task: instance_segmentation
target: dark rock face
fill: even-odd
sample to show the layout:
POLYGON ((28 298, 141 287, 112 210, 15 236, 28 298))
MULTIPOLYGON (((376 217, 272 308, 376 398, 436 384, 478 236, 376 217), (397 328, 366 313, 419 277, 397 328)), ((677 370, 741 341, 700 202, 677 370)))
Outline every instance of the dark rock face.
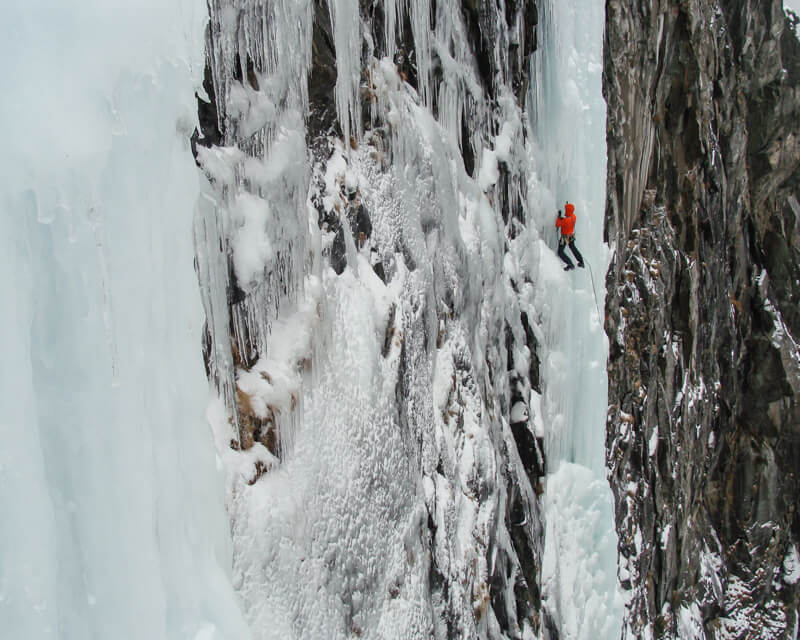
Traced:
POLYGON ((314 144, 315 140, 335 131, 340 134, 336 117, 336 108, 332 98, 337 76, 334 40, 327 4, 320 0, 315 0, 314 7, 313 39, 312 46, 312 70, 308 83, 309 101, 308 128, 312 146, 319 146, 321 142, 314 144))
POLYGON ((610 341, 607 456, 616 503, 621 582, 631 593, 623 637, 684 637, 769 638, 790 637, 796 628, 800 593, 796 563, 800 532, 798 513, 800 445, 800 245, 798 191, 800 184, 800 59, 797 42, 779 2, 689 0, 681 4, 607 1, 604 90, 608 103, 608 175, 607 236, 616 253, 607 276, 606 328, 610 341))

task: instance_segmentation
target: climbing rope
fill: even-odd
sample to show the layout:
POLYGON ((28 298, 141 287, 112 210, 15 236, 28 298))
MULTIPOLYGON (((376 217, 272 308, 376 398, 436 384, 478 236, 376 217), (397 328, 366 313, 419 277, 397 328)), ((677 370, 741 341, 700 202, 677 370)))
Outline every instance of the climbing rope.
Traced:
POLYGON ((599 310, 599 305, 596 293, 596 289, 593 275, 593 271, 589 262, 584 258, 584 262, 589 269, 592 285, 592 289, 594 297, 596 308, 598 315, 598 322, 602 318, 599 310))

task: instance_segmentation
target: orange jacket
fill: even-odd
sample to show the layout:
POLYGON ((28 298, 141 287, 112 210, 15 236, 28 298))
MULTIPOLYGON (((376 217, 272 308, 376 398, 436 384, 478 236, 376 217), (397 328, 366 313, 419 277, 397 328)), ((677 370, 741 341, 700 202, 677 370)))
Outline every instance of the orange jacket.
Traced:
POLYGON ((555 223, 556 227, 560 228, 561 234, 564 236, 570 236, 574 235, 574 230, 576 222, 576 216, 574 212, 575 206, 568 202, 565 206, 565 218, 558 218, 555 223))

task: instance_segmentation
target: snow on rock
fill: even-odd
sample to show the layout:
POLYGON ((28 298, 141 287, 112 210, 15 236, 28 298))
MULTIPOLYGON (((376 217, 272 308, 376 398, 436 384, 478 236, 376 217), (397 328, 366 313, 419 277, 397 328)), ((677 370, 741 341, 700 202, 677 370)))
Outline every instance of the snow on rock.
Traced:
POLYGON ((243 193, 238 196, 231 212, 232 222, 236 228, 232 238, 232 251, 234 266, 237 278, 241 286, 246 290, 259 274, 267 267, 269 262, 275 257, 275 253, 266 231, 267 226, 275 223, 274 217, 265 201, 247 193, 243 193))
POLYGON ((497 154, 493 151, 489 149, 484 149, 483 152, 478 181, 480 188, 484 191, 495 185, 499 178, 498 161, 497 154))
POLYGON ((235 170, 236 165, 241 162, 244 157, 242 153, 238 148, 232 147, 215 147, 208 149, 201 146, 198 150, 198 161, 209 179, 214 183, 229 186, 235 184, 236 177, 235 170))
POLYGON ((800 64, 799 43, 786 22, 780 2, 744 3, 733 13, 714 0, 692 0, 676 15, 665 6, 645 14, 630 2, 610 3, 606 18, 603 90, 608 102, 608 197, 605 228, 616 252, 609 272, 606 327, 613 342, 608 359, 610 407, 607 433, 609 477, 614 491, 621 553, 628 561, 630 595, 624 618, 624 637, 793 638, 798 627, 798 586, 785 581, 785 555, 798 546, 795 497, 800 490, 794 439, 800 379, 796 301, 800 284, 796 268, 798 257, 792 203, 800 155, 781 151, 797 127, 798 77, 783 72, 800 64), (691 142, 677 133, 670 122, 673 113, 682 113, 697 134, 691 142), (678 92, 671 70, 677 63, 687 74, 688 83, 678 92), (763 133, 758 150, 739 144, 763 133), (731 59, 711 53, 724 50, 748 51, 731 59), (714 233, 686 234, 684 230, 708 225, 714 233), (710 103, 730 105, 722 113, 706 108, 710 103), (631 482, 640 487, 636 500, 630 497, 631 482), (756 41, 767 56, 747 49, 756 41), (764 100, 766 86, 775 86, 774 95, 764 100), (709 54, 719 63, 708 66, 709 54), (683 17, 693 25, 685 31, 683 17))
POLYGON ((510 122, 505 122, 502 127, 501 131, 495 139, 495 154, 499 162, 508 163, 511 158, 510 154, 514 137, 517 133, 515 125, 510 122))
MULTIPOLYGON (((209 67, 223 144, 197 154, 208 181, 197 209, 196 230, 201 290, 208 320, 207 367, 217 391, 209 411, 227 484, 234 545, 234 578, 255 637, 540 638, 549 619, 566 637, 584 637, 591 626, 611 638, 619 630, 614 541, 608 489, 602 481, 605 379, 601 365, 607 348, 591 283, 565 275, 554 252, 554 203, 564 197, 578 201, 586 254, 599 274, 607 263, 599 222, 589 214, 603 199, 603 135, 598 64, 584 95, 578 82, 571 89, 592 126, 581 149, 553 168, 547 154, 556 133, 573 132, 575 115, 541 103, 537 121, 525 108, 550 90, 551 73, 540 59, 529 77, 536 12, 531 2, 478 9, 455 2, 403 3, 388 0, 370 5, 333 0, 326 5, 274 2, 265 21, 254 2, 232 12, 225 2, 210 3, 209 67), (546 543, 552 550, 543 570, 542 489, 553 487, 546 543), (560 582, 555 575, 559 549, 575 561, 560 582), (319 89, 332 75, 326 65, 336 65, 334 97, 319 89), (579 597, 566 597, 578 586, 577 569, 586 573, 579 597), (297 152, 311 135, 312 156, 297 152), (302 82, 311 71, 310 98, 302 82), (315 118, 306 132, 306 110, 315 118), (239 148, 241 155, 214 150, 239 148)), ((599 54, 602 32, 597 30, 591 52, 548 31, 548 65, 562 45, 588 61, 599 54)), ((547 2, 551 28, 572 19, 547 2)))
POLYGON ((511 423, 527 422, 529 416, 527 408, 524 402, 517 402, 512 408, 510 416, 511 423))
POLYGON ((785 557, 783 562, 784 580, 787 584, 796 585, 800 580, 800 556, 796 545, 792 545, 785 557))
POLYGON ((693 603, 687 606, 682 606, 678 611, 678 621, 677 625, 679 637, 689 640, 704 640, 706 636, 704 632, 702 617, 697 604, 693 603))

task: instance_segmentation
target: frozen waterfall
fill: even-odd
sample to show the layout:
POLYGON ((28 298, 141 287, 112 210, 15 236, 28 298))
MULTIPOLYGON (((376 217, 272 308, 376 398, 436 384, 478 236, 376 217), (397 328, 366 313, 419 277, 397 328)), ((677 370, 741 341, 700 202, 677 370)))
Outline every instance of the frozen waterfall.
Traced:
POLYGON ((531 86, 521 82, 526 41, 525 2, 468 18, 457 0, 375 1, 370 23, 353 0, 332 0, 327 14, 309 0, 174 2, 160 9, 143 0, 112 8, 101 0, 64 5, 12 0, 0 29, 0 56, 11 61, 10 86, 0 108, 12 144, 0 161, 2 340, 0 438, 0 638, 189 638, 193 640, 502 638, 545 638, 550 623, 565 639, 617 638, 621 627, 611 495, 604 476, 607 344, 601 317, 608 251, 602 242, 605 172, 605 111, 600 89, 603 2, 539 0, 538 50, 531 57, 531 86), (306 81, 314 63, 315 21, 328 23, 339 76, 330 90, 336 124, 316 135, 306 121, 314 99, 306 81), (578 243, 593 270, 564 273, 555 252, 554 214, 567 198, 578 207, 578 243), (198 121, 195 94, 219 110, 220 140, 197 146, 197 170, 188 141, 198 121), (548 473, 538 486, 544 459, 518 452, 520 433, 544 444, 548 473), (494 34, 480 43, 490 71, 471 52, 476 25, 494 34), (528 378, 540 358, 541 394, 528 378), (208 54, 210 91, 204 88, 204 45, 208 54))
MULTIPOLYGON (((566 199, 575 202, 578 215, 576 240, 589 268, 556 275, 543 292, 547 330, 547 353, 543 359, 543 404, 547 454, 550 468, 544 495, 546 532, 543 577, 546 602, 564 639, 618 639, 622 620, 623 598, 617 586, 616 559, 617 540, 613 517, 613 498, 605 476, 605 424, 607 405, 606 361, 608 346, 603 324, 605 289, 604 279, 610 252, 602 240, 606 181, 605 106, 601 91, 604 3, 598 0, 570 3, 551 0, 543 4, 540 20, 540 52, 534 59, 534 106, 530 111, 534 124, 534 162, 539 191, 547 194, 544 221, 545 228, 566 199)), ((555 242, 555 232, 542 233, 552 247, 555 242)))
POLYGON ((203 3, 173 2, 156 9, 152 2, 136 1, 113 7, 101 0, 63 3, 13 1, 4 5, 0 36, 0 57, 7 62, 5 96, 0 105, 7 140, 0 164, 0 286, 4 302, 1 325, 0 441, 0 639, 13 640, 108 638, 128 639, 157 638, 237 639, 250 637, 230 581, 231 547, 222 483, 204 414, 208 393, 199 346, 202 312, 194 271, 191 218, 198 192, 198 177, 187 145, 194 119, 193 90, 202 69, 203 3))

